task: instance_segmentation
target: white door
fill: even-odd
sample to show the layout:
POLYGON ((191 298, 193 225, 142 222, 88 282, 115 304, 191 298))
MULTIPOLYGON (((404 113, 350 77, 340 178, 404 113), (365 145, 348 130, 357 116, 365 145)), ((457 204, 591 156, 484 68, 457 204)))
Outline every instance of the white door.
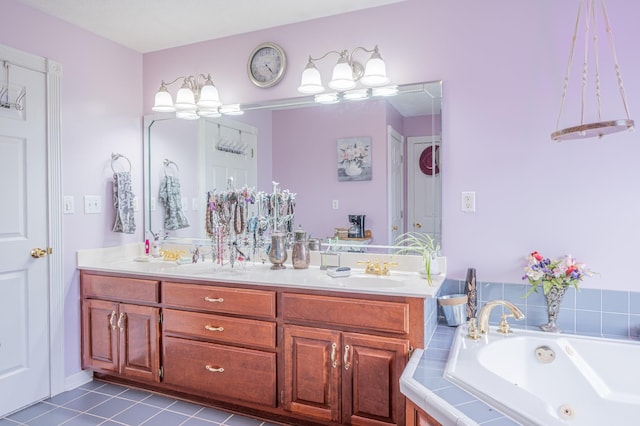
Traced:
MULTIPOLYGON (((0 98, 0 248, 0 396, 0 416, 44 398, 50 396, 49 313, 49 257, 33 258, 31 253, 34 248, 48 249, 47 145, 45 97, 45 74, 16 66, 9 65, 9 92, 0 98), (20 102, 22 111, 8 105, 15 102, 19 93, 26 94, 20 102)), ((6 87, 7 67, 0 68, 0 87, 6 87)))
POLYGON ((407 215, 409 231, 427 233, 441 243, 441 174, 439 157, 440 145, 440 136, 428 136, 424 137, 407 137, 408 151, 407 157, 408 168, 408 208, 407 215))
POLYGON ((388 245, 394 245, 397 239, 404 231, 403 212, 404 196, 403 173, 403 157, 404 137, 390 126, 388 126, 388 209, 389 207, 388 216, 389 221, 388 230, 388 245))

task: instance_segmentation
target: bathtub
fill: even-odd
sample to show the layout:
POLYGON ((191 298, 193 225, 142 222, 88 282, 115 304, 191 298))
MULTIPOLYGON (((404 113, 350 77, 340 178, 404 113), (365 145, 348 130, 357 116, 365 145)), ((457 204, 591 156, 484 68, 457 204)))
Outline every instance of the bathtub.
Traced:
POLYGON ((445 377, 456 384, 523 425, 640 425, 640 343, 636 342, 551 333, 518 329, 508 336, 498 334, 492 326, 489 334, 476 341, 467 338, 467 325, 458 327, 445 370, 445 377))

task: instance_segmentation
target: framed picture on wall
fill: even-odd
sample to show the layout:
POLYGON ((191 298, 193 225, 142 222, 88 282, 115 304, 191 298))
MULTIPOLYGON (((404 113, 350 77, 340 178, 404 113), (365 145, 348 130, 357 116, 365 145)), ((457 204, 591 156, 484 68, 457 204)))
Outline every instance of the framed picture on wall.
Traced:
POLYGON ((351 138, 339 138, 337 141, 337 159, 338 181, 364 181, 372 179, 371 146, 371 137, 353 137, 351 138))

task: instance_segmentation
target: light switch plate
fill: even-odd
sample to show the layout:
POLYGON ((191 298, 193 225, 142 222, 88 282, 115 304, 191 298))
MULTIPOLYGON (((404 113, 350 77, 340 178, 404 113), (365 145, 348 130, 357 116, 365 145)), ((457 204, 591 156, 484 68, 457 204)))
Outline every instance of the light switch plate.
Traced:
POLYGON ((72 196, 64 196, 63 201, 63 213, 66 214, 75 214, 74 197, 72 196))
POLYGON ((84 214, 98 214, 102 212, 102 203, 101 196, 97 195, 84 195, 84 214))

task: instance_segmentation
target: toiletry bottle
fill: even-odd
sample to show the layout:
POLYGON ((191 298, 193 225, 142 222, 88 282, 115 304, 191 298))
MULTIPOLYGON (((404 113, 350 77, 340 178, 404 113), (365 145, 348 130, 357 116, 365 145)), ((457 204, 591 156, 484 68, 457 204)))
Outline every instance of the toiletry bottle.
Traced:
POLYGON ((466 286, 465 288, 468 299, 467 300, 467 320, 472 318, 476 318, 477 314, 477 300, 476 277, 476 272, 475 268, 468 268, 466 279, 466 286))
POLYGON ((159 238, 160 233, 156 234, 153 234, 154 238, 152 242, 151 253, 152 257, 160 257, 160 252, 161 246, 159 238))

